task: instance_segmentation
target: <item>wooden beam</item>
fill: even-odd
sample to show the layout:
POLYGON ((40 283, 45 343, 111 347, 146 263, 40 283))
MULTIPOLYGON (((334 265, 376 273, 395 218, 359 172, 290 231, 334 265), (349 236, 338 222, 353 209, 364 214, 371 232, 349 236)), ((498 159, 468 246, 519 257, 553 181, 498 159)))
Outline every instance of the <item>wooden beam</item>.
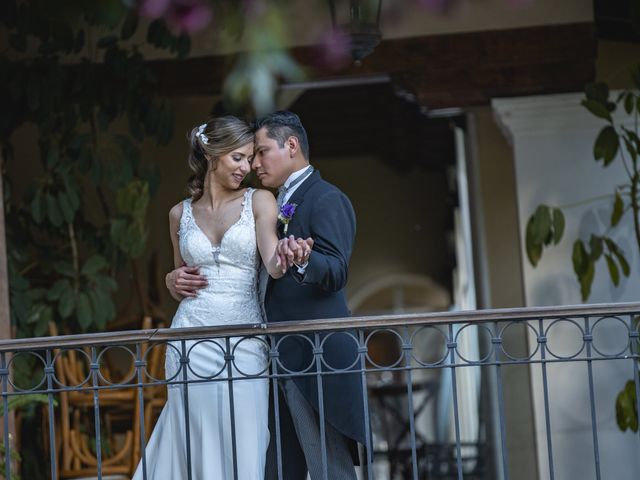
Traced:
MULTIPOLYGON (((429 108, 460 107, 485 104, 495 97, 556 93, 582 90, 585 84, 595 78, 596 40, 592 23, 579 23, 504 30, 451 34, 384 40, 359 68, 353 65, 335 72, 314 67, 317 55, 315 47, 296 47, 290 52, 298 62, 312 71, 309 80, 319 81, 388 74, 398 86, 417 96, 421 103, 429 108)), ((232 67, 233 57, 223 56, 211 56, 180 60, 151 61, 150 65, 158 77, 160 90, 168 94, 219 94, 225 74, 232 67)))

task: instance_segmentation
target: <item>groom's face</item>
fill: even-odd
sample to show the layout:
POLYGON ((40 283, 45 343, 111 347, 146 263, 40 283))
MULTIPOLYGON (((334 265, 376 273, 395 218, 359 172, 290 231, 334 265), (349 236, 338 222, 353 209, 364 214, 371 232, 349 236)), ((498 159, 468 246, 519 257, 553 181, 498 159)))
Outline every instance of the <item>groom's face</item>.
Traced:
POLYGON ((266 128, 261 128, 255 133, 254 156, 252 166, 263 186, 270 188, 277 188, 283 185, 286 180, 294 170, 294 163, 290 149, 286 142, 281 148, 276 140, 268 137, 266 128))

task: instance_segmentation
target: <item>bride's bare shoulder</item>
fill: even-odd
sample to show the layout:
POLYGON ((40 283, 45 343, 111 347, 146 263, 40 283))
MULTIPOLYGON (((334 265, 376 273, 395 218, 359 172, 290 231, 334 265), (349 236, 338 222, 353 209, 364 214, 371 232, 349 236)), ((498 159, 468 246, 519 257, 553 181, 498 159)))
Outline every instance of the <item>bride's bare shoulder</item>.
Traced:
POLYGON ((275 198, 273 194, 268 190, 264 189, 256 189, 253 195, 254 195, 253 199, 259 202, 265 202, 269 203, 274 202, 275 204, 275 198))
POLYGON ((183 209, 183 202, 181 201, 172 207, 169 212, 169 217, 171 221, 175 222, 179 222, 182 215, 183 209))

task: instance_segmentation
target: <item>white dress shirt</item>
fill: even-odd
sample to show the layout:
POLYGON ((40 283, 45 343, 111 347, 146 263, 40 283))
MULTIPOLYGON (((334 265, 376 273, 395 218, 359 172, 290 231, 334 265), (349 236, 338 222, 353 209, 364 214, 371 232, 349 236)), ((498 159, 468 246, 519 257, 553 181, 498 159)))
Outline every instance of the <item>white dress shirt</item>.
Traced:
MULTIPOLYGON (((307 164, 307 166, 299 170, 294 172, 288 177, 283 186, 286 188, 296 179, 305 173, 311 166, 307 164)), ((293 194, 304 182, 308 180, 308 176, 285 193, 282 204, 286 204, 293 194)), ((308 261, 301 265, 299 265, 294 263, 295 267, 297 267, 297 273, 304 276, 306 269, 308 265, 308 261)))

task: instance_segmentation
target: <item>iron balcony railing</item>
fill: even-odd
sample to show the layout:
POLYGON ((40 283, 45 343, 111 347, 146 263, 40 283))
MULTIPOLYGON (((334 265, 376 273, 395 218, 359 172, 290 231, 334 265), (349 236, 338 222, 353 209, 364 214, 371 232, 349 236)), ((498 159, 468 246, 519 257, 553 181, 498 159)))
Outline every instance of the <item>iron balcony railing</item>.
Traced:
MULTIPOLYGON (((0 341, 0 379, 4 412, 8 412, 11 398, 39 393, 46 396, 43 412, 50 479, 85 475, 130 474, 139 460, 145 465, 145 448, 153 423, 162 405, 165 386, 178 385, 186 400, 195 383, 220 382, 228 383, 233 451, 233 478, 237 478, 242 452, 236 445, 233 385, 246 380, 268 377, 273 395, 275 416, 279 417, 278 385, 283 379, 304 376, 315 378, 318 389, 319 419, 323 425, 323 381, 330 375, 358 374, 362 385, 366 443, 361 454, 364 463, 360 475, 364 478, 448 478, 467 479, 522 478, 509 463, 509 445, 505 400, 504 367, 515 366, 529 369, 541 384, 543 430, 537 460, 541 478, 569 478, 558 475, 558 461, 555 457, 549 369, 569 364, 581 365, 587 388, 592 447, 579 461, 588 463, 595 479, 610 478, 601 462, 594 364, 598 362, 623 361, 635 391, 636 411, 640 410, 640 381, 637 370, 640 303, 532 308, 380 316, 273 324, 177 329, 160 329, 7 340, 0 341), (477 407, 478 418, 469 418, 468 391, 460 391, 460 380, 464 372, 479 367, 486 373, 481 383, 487 395, 477 395, 476 400, 491 398, 495 400, 495 418, 489 418, 477 407), (224 359, 224 369, 194 378, 188 361, 194 342, 216 342, 224 359), (268 365, 263 372, 241 372, 235 367, 234 348, 243 339, 258 339, 268 353, 268 365), (356 346, 353 361, 345 368, 334 368, 323 360, 323 345, 331 335, 344 335, 356 346), (313 358, 305 368, 294 372, 281 363, 279 347, 292 336, 307 342, 313 358), (167 379, 162 378, 164 349, 180 359, 179 371, 167 379), (16 366, 28 358, 39 375, 33 383, 25 386, 16 366), (514 331, 528 338, 527 349, 510 343, 514 331), (485 432, 491 423, 496 428, 495 442, 485 432), (124 424, 125 435, 118 432, 119 424, 124 424), (436 423, 445 425, 436 435, 436 423)), ((18 466, 12 456, 9 415, 3 415, 4 475, 8 480, 18 466)), ((184 479, 195 479, 190 461, 188 400, 185 404, 185 437, 187 461, 184 479)), ((279 478, 282 474, 281 432, 275 428, 279 478)), ((324 441, 321 448, 324 478, 329 480, 324 441)))

